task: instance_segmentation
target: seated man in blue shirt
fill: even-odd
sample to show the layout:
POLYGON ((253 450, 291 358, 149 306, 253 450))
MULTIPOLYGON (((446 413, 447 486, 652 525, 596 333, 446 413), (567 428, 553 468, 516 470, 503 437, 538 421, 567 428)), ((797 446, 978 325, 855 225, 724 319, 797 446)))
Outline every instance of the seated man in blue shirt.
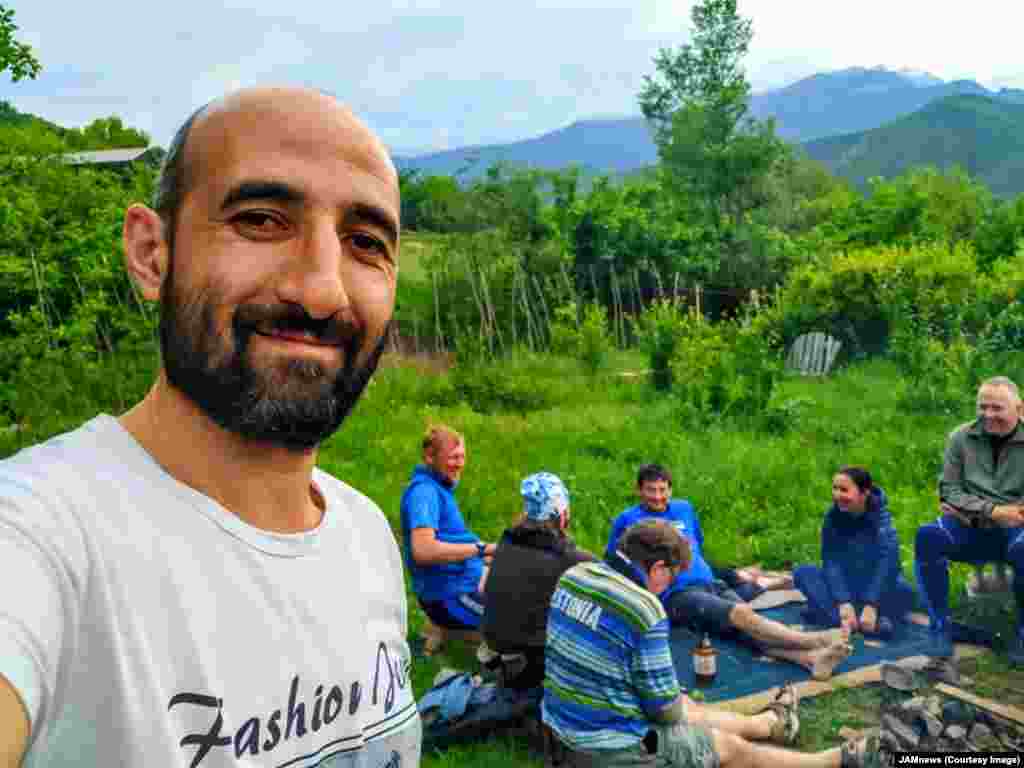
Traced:
POLYGON ((484 611, 483 586, 487 571, 483 559, 494 554, 495 544, 482 542, 465 524, 453 493, 464 469, 466 453, 464 437, 449 427, 440 425, 429 429, 423 441, 423 463, 415 468, 401 500, 401 519, 404 555, 412 577, 413 590, 424 611, 434 624, 451 629, 478 630, 484 611))
POLYGON ((681 624, 701 633, 706 632, 719 636, 731 636, 753 646, 764 655, 787 660, 806 668, 816 680, 828 680, 835 668, 851 654, 852 648, 848 642, 849 632, 842 628, 817 632, 800 631, 760 615, 730 587, 715 577, 702 552, 704 538, 697 515, 689 501, 671 499, 672 479, 668 470, 657 463, 640 466, 637 477, 637 492, 641 501, 623 512, 615 521, 606 551, 606 557, 615 551, 623 531, 639 520, 653 517, 671 522, 689 543, 692 557, 689 567, 681 573, 660 597, 673 624, 681 624))

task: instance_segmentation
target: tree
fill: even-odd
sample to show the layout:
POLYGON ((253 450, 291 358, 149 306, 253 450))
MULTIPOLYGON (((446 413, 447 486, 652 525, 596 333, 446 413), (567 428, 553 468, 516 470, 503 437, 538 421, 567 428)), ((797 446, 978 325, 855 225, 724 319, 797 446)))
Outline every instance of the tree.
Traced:
POLYGON ((654 127, 659 148, 672 143, 674 116, 683 107, 705 107, 719 114, 719 130, 736 123, 746 112, 750 88, 740 64, 748 50, 752 35, 751 22, 736 15, 736 0, 702 0, 690 11, 694 27, 693 41, 676 51, 661 49, 654 60, 658 77, 645 76, 639 99, 643 114, 654 127))
POLYGON ((0 72, 9 71, 13 81, 17 82, 26 77, 33 80, 41 70, 41 65, 34 55, 30 46, 16 40, 14 35, 18 28, 14 21, 14 10, 0 6, 0 72))
POLYGON ((739 259, 749 239, 744 232, 751 212, 769 201, 765 182, 779 162, 789 155, 789 147, 775 135, 772 121, 757 121, 748 115, 750 88, 741 64, 752 38, 751 22, 737 15, 737 0, 701 0, 692 8, 693 40, 676 51, 661 49, 654 59, 656 75, 646 76, 639 97, 642 112, 652 126, 661 161, 673 191, 688 202, 713 237, 708 246, 724 261, 739 259))
POLYGON ((80 129, 65 129, 64 138, 71 150, 80 151, 148 147, 151 139, 145 132, 125 125, 121 118, 116 115, 105 118, 99 118, 80 129))

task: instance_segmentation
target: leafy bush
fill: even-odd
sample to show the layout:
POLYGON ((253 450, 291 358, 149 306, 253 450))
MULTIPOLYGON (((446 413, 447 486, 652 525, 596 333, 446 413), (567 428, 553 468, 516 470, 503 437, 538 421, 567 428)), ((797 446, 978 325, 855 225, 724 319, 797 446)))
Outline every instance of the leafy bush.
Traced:
POLYGON ((890 356, 900 367, 906 376, 901 403, 912 411, 953 413, 960 409, 976 384, 976 372, 982 360, 979 350, 968 341, 961 331, 947 339, 942 338, 944 329, 925 315, 908 310, 905 316, 893 331, 890 347, 890 356))
POLYGON ((779 402, 769 402, 762 414, 758 425, 761 430, 770 434, 785 435, 801 425, 806 419, 808 413, 814 405, 813 399, 806 396, 800 396, 787 398, 779 402))
POLYGON ((591 304, 584 307, 582 321, 578 320, 576 302, 571 302, 555 309, 553 322, 551 328, 551 349, 558 354, 563 354, 580 360, 589 374, 595 374, 606 366, 612 347, 606 313, 599 305, 591 304))
POLYGON ((782 374, 782 361, 771 335, 764 334, 758 326, 742 319, 726 320, 713 324, 696 312, 690 312, 683 321, 685 330, 679 339, 671 363, 673 392, 679 400, 684 418, 703 419, 714 414, 726 416, 759 414, 765 409, 775 385, 782 374))
POLYGON ((649 357, 653 384, 658 390, 668 390, 672 388, 673 379, 672 362, 679 341, 688 331, 687 319, 680 313, 678 304, 670 300, 660 300, 653 303, 643 312, 638 321, 638 340, 641 348, 649 357))
POLYGON ((973 251, 965 244, 951 246, 934 242, 909 248, 882 246, 834 254, 829 258, 802 266, 792 272, 776 298, 771 325, 787 343, 808 330, 821 330, 839 339, 854 356, 882 353, 887 347, 891 330, 898 324, 909 306, 938 326, 932 329, 934 335, 950 340, 961 328, 967 332, 978 332, 987 318, 991 285, 978 271, 973 251))
POLYGON ((989 352, 1008 352, 1024 350, 1024 305, 1017 303, 1013 303, 1004 308, 992 321, 987 329, 981 342, 982 348, 989 352))

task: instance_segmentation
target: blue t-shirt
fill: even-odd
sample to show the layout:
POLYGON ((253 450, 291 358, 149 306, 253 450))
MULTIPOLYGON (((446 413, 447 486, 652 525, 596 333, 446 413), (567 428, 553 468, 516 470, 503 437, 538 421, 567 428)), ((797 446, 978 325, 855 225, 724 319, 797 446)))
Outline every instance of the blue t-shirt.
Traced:
POLYGON ((562 575, 554 592, 548 616, 542 719, 565 743, 574 749, 592 751, 629 748, 639 743, 651 727, 651 720, 681 693, 669 645, 669 620, 656 596, 604 562, 577 564, 562 575))
POLYGON ((615 520, 604 556, 609 559, 616 549, 620 538, 627 528, 643 519, 650 518, 666 520, 673 524, 689 542, 692 561, 690 567, 676 578, 667 590, 660 595, 664 603, 669 596, 690 586, 711 584, 714 578, 710 567, 703 557, 702 548, 704 539, 698 518, 691 504, 685 500, 671 500, 664 513, 654 513, 642 504, 634 505, 620 514, 615 520))
POLYGON ((467 528, 453 494, 454 489, 435 472, 426 466, 420 465, 413 470, 410 482, 401 499, 401 519, 404 557, 412 578, 413 591, 423 601, 437 601, 476 591, 483 569, 483 560, 478 555, 461 562, 421 566, 413 561, 411 547, 411 530, 421 527, 433 528, 439 541, 447 543, 477 543, 480 539, 467 528))

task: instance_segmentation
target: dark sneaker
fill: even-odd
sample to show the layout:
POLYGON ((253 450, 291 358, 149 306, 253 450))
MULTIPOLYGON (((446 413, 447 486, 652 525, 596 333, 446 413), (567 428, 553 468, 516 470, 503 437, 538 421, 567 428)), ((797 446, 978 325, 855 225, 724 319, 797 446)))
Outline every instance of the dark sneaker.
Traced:
POLYGON ((1024 667, 1024 625, 1018 628, 1010 642, 1007 649, 1007 656, 1011 666, 1024 667))

